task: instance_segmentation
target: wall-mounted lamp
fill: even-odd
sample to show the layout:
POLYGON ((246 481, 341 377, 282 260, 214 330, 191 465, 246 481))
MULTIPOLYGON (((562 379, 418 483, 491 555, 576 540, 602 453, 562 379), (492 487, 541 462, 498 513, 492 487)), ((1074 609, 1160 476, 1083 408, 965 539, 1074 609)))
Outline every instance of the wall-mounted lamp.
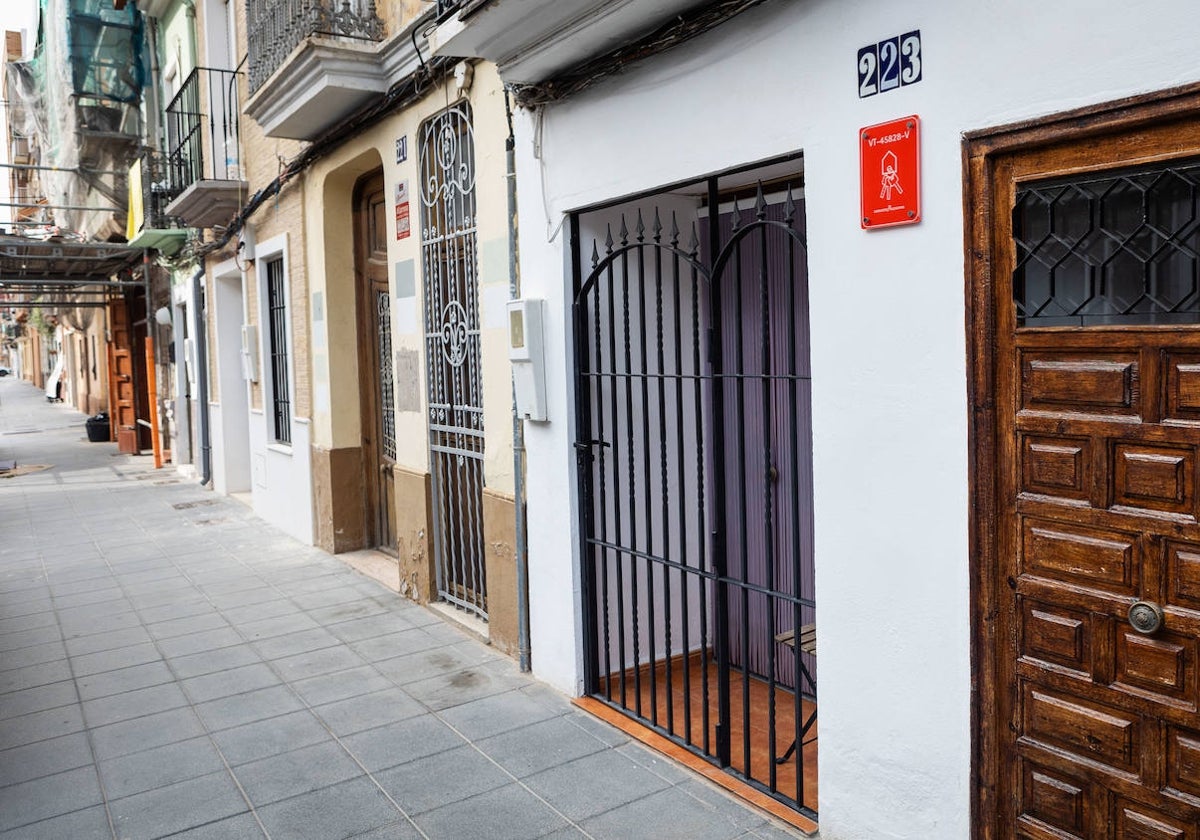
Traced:
POLYGON ((164 306, 156 309, 154 316, 156 323, 163 326, 173 327, 173 320, 171 311, 168 307, 164 306))

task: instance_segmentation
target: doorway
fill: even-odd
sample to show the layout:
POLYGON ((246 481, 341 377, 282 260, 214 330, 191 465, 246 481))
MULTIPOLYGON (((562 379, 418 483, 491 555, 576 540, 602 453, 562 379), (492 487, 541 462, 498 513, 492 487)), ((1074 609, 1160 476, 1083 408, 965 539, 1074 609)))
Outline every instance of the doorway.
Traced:
POLYGON ((655 196, 576 214, 571 220, 577 267, 574 304, 577 456, 579 483, 586 689, 591 696, 809 817, 816 817, 816 624, 813 573, 812 464, 807 278, 801 161, 796 158, 679 186, 655 196))
POLYGON ((364 470, 366 489, 366 533, 368 546, 393 555, 397 553, 395 522, 395 486, 396 440, 393 373, 391 300, 387 268, 387 209, 382 170, 363 177, 356 186, 354 197, 354 227, 359 366, 362 375, 360 391, 364 470))
POLYGON ((1200 496, 1196 493, 1200 437, 1200 293, 1196 254, 1200 247, 1200 99, 1171 93, 969 137, 967 161, 971 202, 969 283, 973 468, 973 624, 978 675, 975 825, 977 837, 1194 838, 1200 798, 1200 728, 1197 656, 1200 651, 1200 496))

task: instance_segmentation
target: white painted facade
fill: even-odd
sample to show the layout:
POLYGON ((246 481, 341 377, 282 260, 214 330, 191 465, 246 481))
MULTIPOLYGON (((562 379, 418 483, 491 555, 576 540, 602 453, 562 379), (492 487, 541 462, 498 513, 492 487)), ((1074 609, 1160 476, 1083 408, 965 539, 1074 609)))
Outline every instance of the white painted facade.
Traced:
MULTIPOLYGON (((819 788, 821 836, 827 840, 966 838, 970 835, 971 688, 968 556, 968 429, 964 284, 962 136, 965 132, 1200 80, 1195 50, 1200 24, 1190 4, 1175 1, 1151 4, 923 2, 909 3, 769 2, 699 38, 632 67, 563 102, 516 117, 522 294, 545 299, 549 422, 526 424, 530 522, 576 523, 570 302, 570 248, 565 221, 569 212, 797 151, 804 153, 812 343, 817 595, 821 633, 819 788), (914 113, 922 118, 922 221, 917 225, 867 232, 859 225, 858 129, 914 113), (916 84, 861 100, 854 69, 858 48, 916 28, 923 35, 923 80, 916 84)), ((565 691, 582 693, 578 535, 575 526, 529 529, 532 654, 535 674, 565 691)))

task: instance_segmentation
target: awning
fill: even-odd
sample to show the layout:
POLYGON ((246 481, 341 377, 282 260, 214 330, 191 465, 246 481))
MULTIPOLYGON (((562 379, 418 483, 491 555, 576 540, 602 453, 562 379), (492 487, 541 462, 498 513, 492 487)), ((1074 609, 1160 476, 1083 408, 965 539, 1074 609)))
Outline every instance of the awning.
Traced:
POLYGON ((131 269, 142 262, 144 251, 121 243, 82 242, 55 236, 43 239, 24 236, 0 235, 0 306, 12 307, 101 304, 105 298, 125 288, 139 287, 143 281, 133 279, 131 269))

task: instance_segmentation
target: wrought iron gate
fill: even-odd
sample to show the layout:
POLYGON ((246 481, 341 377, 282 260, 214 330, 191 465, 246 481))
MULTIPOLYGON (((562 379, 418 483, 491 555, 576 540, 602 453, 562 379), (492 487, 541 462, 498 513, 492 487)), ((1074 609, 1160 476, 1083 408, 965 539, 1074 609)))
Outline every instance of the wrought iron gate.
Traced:
MULTIPOLYGON (((804 629, 816 623, 812 575, 811 430, 807 287, 802 205, 789 190, 769 204, 760 184, 751 209, 721 213, 718 181, 710 179, 697 223, 649 206, 613 221, 591 245, 591 272, 578 269, 574 307, 578 472, 580 484, 587 692, 810 816, 815 816, 815 655, 799 644, 804 629)), ((571 230, 578 251, 583 235, 578 215, 571 230)))
POLYGON ((487 612, 482 507, 484 441, 477 276, 476 208, 473 134, 470 107, 462 102, 443 111, 422 125, 420 150, 425 333, 434 530, 438 593, 443 599, 486 620, 487 612))

